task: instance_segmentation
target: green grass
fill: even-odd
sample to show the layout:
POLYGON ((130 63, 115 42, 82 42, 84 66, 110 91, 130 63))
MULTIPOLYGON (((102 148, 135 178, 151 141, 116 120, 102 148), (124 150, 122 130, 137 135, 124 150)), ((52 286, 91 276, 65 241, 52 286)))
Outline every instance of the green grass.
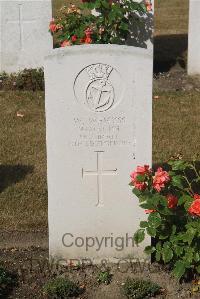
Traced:
POLYGON ((198 159, 198 153, 200 153, 200 144, 199 140, 200 136, 199 134, 200 130, 200 96, 198 92, 167 92, 165 93, 161 93, 159 99, 153 101, 153 160, 155 163, 166 161, 171 157, 177 154, 182 153, 184 160, 198 159))
POLYGON ((0 99, 1 106, 0 113, 0 133, 0 200, 0 229, 24 229, 29 230, 33 228, 41 229, 47 227, 47 195, 46 172, 46 158, 45 135, 44 102, 44 97, 43 93, 25 92, 18 92, 0 92, 0 99), (24 114, 23 118, 17 116, 17 112, 24 114))
MULTIPOLYGON (((47 228, 47 198, 46 165, 45 126, 44 103, 44 94, 41 92, 7 92, 0 92, 0 101, 1 105, 0 114, 0 154, 0 229, 9 230, 41 230, 47 228), (23 118, 17 116, 17 112, 24 114, 23 118)), ((191 93, 172 92, 174 93, 156 93, 161 97, 157 100, 153 101, 153 162, 164 162, 174 155, 181 152, 184 158, 190 160, 200 152, 199 131, 200 133, 200 116, 199 93, 195 92, 191 93)))

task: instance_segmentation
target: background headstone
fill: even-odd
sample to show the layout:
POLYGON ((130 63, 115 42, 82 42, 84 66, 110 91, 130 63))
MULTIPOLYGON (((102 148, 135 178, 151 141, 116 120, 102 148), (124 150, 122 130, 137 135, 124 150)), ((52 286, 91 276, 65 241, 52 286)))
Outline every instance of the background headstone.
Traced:
POLYGON ((200 43, 200 1, 198 0, 190 0, 189 17, 189 23, 188 44, 188 74, 191 75, 200 74, 200 49, 199 51, 200 43))
POLYGON ((17 1, 7 0, 0 0, 0 71, 15 72, 27 68, 37 68, 43 66, 45 54, 53 48, 52 38, 48 30, 49 23, 52 17, 52 9, 51 0, 22 0, 17 1))
MULTIPOLYGON (((141 22, 137 22, 134 18, 130 18, 129 22, 130 24, 130 35, 127 41, 127 45, 132 46, 148 49, 153 49, 153 39, 154 19, 154 0, 148 0, 151 5, 152 10, 148 11, 145 15, 141 15, 137 13, 133 13, 133 17, 135 16, 138 18, 140 18, 141 22)), ((141 3, 141 0, 133 0, 140 3, 141 3)))
POLYGON ((152 67, 153 58, 150 50, 126 46, 108 45, 83 45, 54 50, 46 59, 45 66, 46 90, 47 149, 48 168, 49 228, 50 255, 58 258, 71 259, 90 258, 96 261, 106 258, 124 258, 130 256, 139 257, 143 256, 143 247, 149 243, 149 238, 139 247, 133 246, 130 239, 139 226, 139 222, 147 217, 144 212, 139 206, 138 200, 132 193, 128 185, 131 171, 138 165, 151 164, 152 148, 152 67), (98 251, 98 241, 104 240, 98 251), (86 248, 87 237, 89 243, 92 247, 86 248), (120 245, 124 241, 123 250, 119 250, 120 245))

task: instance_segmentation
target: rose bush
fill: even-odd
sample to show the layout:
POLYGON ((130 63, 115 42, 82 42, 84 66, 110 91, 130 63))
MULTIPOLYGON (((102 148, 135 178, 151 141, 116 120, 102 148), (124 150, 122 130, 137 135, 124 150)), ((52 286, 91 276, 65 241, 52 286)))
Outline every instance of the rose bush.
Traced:
POLYGON ((57 42, 57 45, 62 47, 74 45, 95 43, 96 44, 125 44, 125 42, 130 33, 130 18, 136 23, 143 21, 137 17, 147 14, 152 8, 151 1, 149 0, 140 3, 130 0, 92 0, 94 1, 86 0, 82 0, 82 3, 79 8, 71 4, 69 8, 65 6, 61 8, 57 16, 50 22, 49 29, 51 33, 55 38, 57 42), (92 11, 96 11, 93 15, 92 11))
POLYGON ((137 245, 145 239, 145 233, 155 238, 155 246, 147 246, 144 251, 148 254, 154 254, 157 261, 161 261, 169 265, 173 270, 173 274, 179 279, 183 276, 191 272, 194 274, 200 273, 200 173, 199 168, 195 163, 191 163, 180 160, 174 160, 167 163, 165 169, 158 167, 156 170, 150 169, 148 165, 138 166, 136 170, 131 173, 131 182, 130 184, 133 188, 133 192, 139 199, 140 205, 148 216, 147 221, 141 221, 139 230, 133 235, 137 245))

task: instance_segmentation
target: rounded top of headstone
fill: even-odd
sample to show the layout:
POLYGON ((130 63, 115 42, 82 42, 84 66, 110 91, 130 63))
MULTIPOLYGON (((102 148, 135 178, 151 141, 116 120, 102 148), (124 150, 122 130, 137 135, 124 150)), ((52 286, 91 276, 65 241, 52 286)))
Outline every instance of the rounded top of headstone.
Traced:
POLYGON ((57 48, 50 51, 49 52, 45 59, 50 59, 48 58, 59 56, 59 57, 63 56, 76 55, 84 55, 89 53, 90 55, 107 54, 113 56, 117 54, 118 55, 125 55, 136 56, 134 55, 142 56, 145 58, 151 58, 152 54, 152 50, 136 47, 123 45, 109 44, 93 44, 91 45, 81 45, 65 47, 57 48))

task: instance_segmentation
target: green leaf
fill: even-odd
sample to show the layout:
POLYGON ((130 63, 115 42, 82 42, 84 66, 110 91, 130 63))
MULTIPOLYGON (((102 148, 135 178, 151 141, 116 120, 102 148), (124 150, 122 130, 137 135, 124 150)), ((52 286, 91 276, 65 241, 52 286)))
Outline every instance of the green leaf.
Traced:
POLYGON ((164 246, 162 250, 162 254, 163 260, 166 264, 167 263, 173 258, 173 253, 172 249, 168 246, 164 246))
POLYGON ((138 229, 134 235, 134 239, 137 245, 138 244, 140 243, 144 240, 145 236, 145 230, 143 229, 139 229, 139 231, 138 229))
MULTIPOLYGON (((132 190, 133 194, 134 194, 138 197, 142 196, 141 195, 141 191, 136 188, 133 188, 132 190)), ((130 184, 131 184, 131 183, 130 182, 130 184)))
POLYGON ((194 255, 194 258, 195 262, 199 262, 200 260, 200 256, 198 252, 197 251, 194 255))
POLYGON ((178 176, 173 176, 172 179, 172 185, 181 189, 183 189, 184 188, 182 176, 180 175, 176 175, 178 176))
POLYGON ((161 251, 162 250, 162 246, 160 240, 156 245, 156 249, 157 251, 161 251))
POLYGON ((145 180, 145 176, 143 175, 137 175, 136 179, 137 179, 138 182, 144 182, 145 180))
POLYGON ((174 250, 175 254, 179 257, 182 255, 183 251, 183 247, 179 246, 174 246, 174 250))
POLYGON ((156 235, 156 229, 154 227, 150 227, 150 225, 146 230, 148 234, 152 237, 155 237, 156 235))
POLYGON ((155 209, 155 205, 151 203, 147 202, 145 203, 140 204, 140 207, 144 209, 148 209, 153 210, 155 209))
POLYGON ((189 199, 185 202, 184 207, 186 211, 187 211, 194 200, 193 198, 190 198, 190 201, 189 199))
POLYGON ((153 213, 152 213, 148 216, 148 220, 150 225, 151 226, 156 228, 160 226, 161 222, 162 222, 160 214, 156 212, 153 213))
POLYGON ((186 267, 184 262, 179 260, 179 262, 178 260, 175 264, 175 266, 173 270, 173 275, 178 279, 180 279, 184 274, 186 270, 186 267))
POLYGON ((156 248, 153 246, 146 246, 144 250, 144 251, 147 255, 151 255, 154 251, 155 253, 156 248))
POLYGON ((191 167, 189 163, 182 160, 177 160, 175 161, 169 161, 168 164, 172 166, 172 170, 177 171, 182 171, 189 167, 191 167))
POLYGON ((157 262, 159 262, 161 259, 161 253, 157 251, 155 257, 157 262))
POLYGON ((196 267, 197 272, 200 274, 200 265, 196 267))
POLYGON ((140 223, 140 227, 143 228, 144 228, 148 227, 148 222, 146 221, 141 221, 140 223))
POLYGON ((190 202, 194 200, 188 195, 184 195, 180 197, 178 201, 178 206, 180 206, 185 203, 188 202, 190 202))

